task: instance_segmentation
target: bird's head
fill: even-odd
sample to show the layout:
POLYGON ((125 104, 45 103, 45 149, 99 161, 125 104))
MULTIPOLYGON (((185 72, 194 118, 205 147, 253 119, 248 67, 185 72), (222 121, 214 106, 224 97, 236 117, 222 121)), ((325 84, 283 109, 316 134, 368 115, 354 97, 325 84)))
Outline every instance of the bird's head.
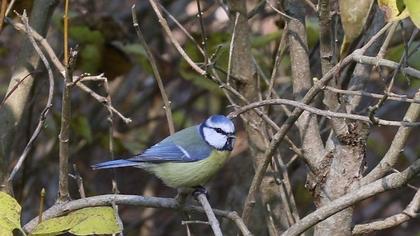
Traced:
POLYGON ((204 140, 211 146, 218 150, 223 151, 232 151, 234 145, 235 139, 235 127, 233 123, 230 119, 225 116, 221 115, 212 115, 204 122, 200 126, 200 132, 204 140))

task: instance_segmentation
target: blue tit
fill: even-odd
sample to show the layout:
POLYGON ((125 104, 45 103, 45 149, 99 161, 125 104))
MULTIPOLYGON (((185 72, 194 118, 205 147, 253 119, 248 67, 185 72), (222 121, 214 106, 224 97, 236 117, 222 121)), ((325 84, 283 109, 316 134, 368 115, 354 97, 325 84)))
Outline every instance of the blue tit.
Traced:
POLYGON ((135 155, 128 159, 123 159, 104 162, 92 166, 93 169, 100 169, 126 167, 134 167, 143 169, 154 174, 164 182, 167 186, 175 188, 195 188, 200 187, 208 182, 223 165, 228 158, 233 148, 235 140, 235 127, 232 121, 224 115, 212 115, 202 123, 182 130, 177 132, 146 150, 142 153, 135 155))

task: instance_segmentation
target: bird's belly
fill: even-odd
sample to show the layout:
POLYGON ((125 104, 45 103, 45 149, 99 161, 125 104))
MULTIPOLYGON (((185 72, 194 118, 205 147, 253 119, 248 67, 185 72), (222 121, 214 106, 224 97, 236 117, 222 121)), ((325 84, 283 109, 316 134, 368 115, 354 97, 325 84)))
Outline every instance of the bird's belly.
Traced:
POLYGON ((231 152, 221 151, 213 151, 211 155, 207 158, 199 161, 183 163, 171 162, 159 164, 154 166, 149 170, 152 172, 158 177, 167 185, 174 188, 190 188, 206 184, 210 179, 221 168, 231 152))

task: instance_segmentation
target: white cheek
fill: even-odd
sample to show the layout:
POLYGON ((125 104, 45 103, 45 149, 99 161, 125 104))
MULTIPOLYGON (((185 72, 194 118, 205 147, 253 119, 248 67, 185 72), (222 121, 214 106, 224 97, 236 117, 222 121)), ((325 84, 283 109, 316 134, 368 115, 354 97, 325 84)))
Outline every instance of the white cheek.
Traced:
POLYGON ((203 131, 204 137, 207 142, 212 146, 218 149, 222 149, 227 141, 227 137, 225 135, 218 133, 214 130, 209 128, 204 128, 203 131))

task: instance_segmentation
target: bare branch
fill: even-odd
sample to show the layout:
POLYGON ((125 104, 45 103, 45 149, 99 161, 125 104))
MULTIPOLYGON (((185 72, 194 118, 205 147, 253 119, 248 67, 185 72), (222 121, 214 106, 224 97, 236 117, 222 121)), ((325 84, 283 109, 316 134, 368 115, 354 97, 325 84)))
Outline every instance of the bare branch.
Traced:
POLYGON ((200 193, 195 196, 202 206, 207 216, 210 224, 215 236, 222 236, 223 234, 220 228, 220 225, 216 217, 215 216, 213 211, 211 207, 205 194, 204 193, 200 193))
POLYGON ((208 53, 207 46, 207 38, 205 29, 204 25, 203 14, 200 4, 200 0, 196 0, 197 7, 198 13, 197 15, 199 19, 200 25, 201 36, 202 38, 201 45, 203 46, 204 56, 204 61, 205 71, 207 71, 207 67, 209 63, 208 53))
MULTIPOLYGON (((256 200, 256 194, 257 192, 274 153, 274 151, 286 135, 288 131, 296 121, 301 114, 302 114, 303 110, 299 108, 295 108, 292 113, 273 137, 269 146, 265 153, 264 162, 260 165, 256 169, 254 177, 251 183, 250 190, 244 204, 243 217, 245 214, 250 215, 251 213, 252 207, 256 200)), ((302 100, 303 103, 308 104, 319 93, 329 80, 333 78, 333 75, 339 71, 353 60, 353 56, 363 54, 370 46, 374 42, 389 28, 391 24, 389 22, 360 49, 354 51, 348 56, 344 58, 341 62, 336 65, 321 78, 318 83, 315 83, 313 87, 308 91, 302 100)), ((312 166, 317 166, 314 162, 312 166)), ((307 166, 311 168, 311 164, 307 166)), ((310 159, 307 161, 311 161, 310 159)))
POLYGON ((65 8, 63 20, 64 28, 64 41, 63 45, 64 49, 64 55, 65 77, 63 85, 62 103, 61 116, 61 124, 59 136, 58 135, 59 141, 59 195, 57 201, 61 202, 68 201, 70 198, 68 182, 69 169, 68 165, 69 165, 70 150, 69 146, 70 138, 70 131, 71 109, 71 84, 73 77, 73 67, 77 56, 77 52, 73 55, 69 56, 68 39, 68 12, 69 0, 65 0, 65 8))
MULTIPOLYGON (((63 80, 65 77, 65 68, 56 55, 54 51, 44 37, 43 37, 31 28, 31 33, 32 33, 35 40, 38 41, 43 48, 46 52, 46 53, 62 76, 63 80)), ((77 83, 76 85, 83 91, 87 93, 100 103, 105 105, 106 98, 98 94, 82 83, 77 83)), ((15 29, 19 31, 23 31, 24 33, 28 34, 23 24, 8 20, 9 23, 12 24, 15 29)), ((126 124, 131 123, 131 119, 126 117, 123 115, 111 105, 111 108, 113 112, 123 120, 126 124)))
MULTIPOLYGON (((378 66, 382 66, 394 69, 396 69, 399 67, 399 63, 390 60, 384 59, 379 59, 375 57, 371 57, 362 55, 361 54, 357 54, 353 56, 353 60, 357 62, 358 63, 366 64, 378 66)), ((409 75, 415 78, 420 79, 420 71, 408 66, 404 67, 401 67, 401 71, 405 74, 409 75)))
POLYGON ((146 42, 140 29, 135 11, 135 5, 133 5, 131 9, 132 11, 132 15, 133 25, 136 30, 137 35, 140 41, 146 52, 148 59, 150 63, 157 82, 164 104, 164 108, 166 115, 167 120, 170 134, 176 133, 175 132, 174 124, 173 122, 171 109, 170 102, 167 95, 157 66, 156 61, 151 51, 146 42))
MULTIPOLYGON (((408 137, 412 130, 412 128, 408 127, 400 127, 397 132, 387 152, 378 165, 366 176, 362 179, 361 184, 366 184, 371 182, 385 175, 396 163, 398 159, 400 153, 406 143, 408 137)), ((410 122, 416 120, 420 115, 420 104, 412 103, 409 107, 404 117, 404 121, 410 122)), ((420 99, 420 90, 415 94, 415 99, 420 99)))
POLYGON ((52 101, 54 93, 54 79, 51 67, 46 57, 35 41, 33 36, 32 31, 28 23, 28 19, 24 11, 23 15, 19 16, 24 24, 28 33, 28 37, 37 54, 38 54, 46 69, 48 74, 49 87, 48 92, 48 97, 46 105, 44 109, 41 113, 38 123, 31 137, 13 169, 8 178, 7 177, 8 186, 11 187, 13 179, 25 160, 31 149, 34 142, 38 136, 42 129, 47 115, 52 107, 52 101))
MULTIPOLYGON (((229 114, 230 117, 236 117, 241 114, 251 109, 262 106, 269 105, 280 105, 282 104, 289 105, 308 111, 308 112, 329 118, 333 117, 338 118, 343 118, 362 121, 373 125, 371 118, 365 116, 353 114, 334 112, 327 110, 322 110, 303 103, 292 100, 284 99, 268 99, 270 100, 265 100, 248 104, 235 110, 235 111, 229 114)), ((406 121, 408 120, 400 121, 393 121, 375 118, 375 124, 384 125, 394 126, 411 127, 419 126, 420 122, 414 122, 414 120, 406 121)))
POLYGON ((188 55, 184 50, 179 43, 175 38, 170 29, 166 20, 162 15, 156 2, 156 0, 149 0, 150 3, 155 13, 158 18, 161 25, 166 34, 169 38, 171 42, 175 47, 180 54, 195 71, 201 75, 205 75, 207 74, 205 70, 201 69, 188 55))
POLYGON ((360 201, 389 190, 399 188, 406 184, 409 180, 420 172, 420 160, 415 161, 415 162, 402 172, 389 175, 372 183, 363 186, 334 200, 327 204, 319 208, 302 219, 283 233, 282 236, 293 236, 298 235, 304 232, 312 226, 334 214, 360 201))
POLYGON ((354 227, 352 232, 354 235, 367 234, 372 232, 386 229, 390 228, 395 227, 410 220, 418 216, 418 211, 420 207, 420 190, 417 190, 415 195, 409 204, 402 212, 386 218, 385 219, 372 222, 364 224, 359 224, 354 227))
MULTIPOLYGON (((373 93, 362 91, 355 91, 338 89, 333 87, 327 86, 326 85, 324 89, 329 90, 333 92, 342 94, 360 96, 364 96, 381 99, 385 96, 385 95, 373 93)), ((420 104, 420 99, 410 98, 406 95, 402 95, 393 93, 389 93, 387 97, 388 100, 398 101, 411 103, 415 103, 420 104)))

